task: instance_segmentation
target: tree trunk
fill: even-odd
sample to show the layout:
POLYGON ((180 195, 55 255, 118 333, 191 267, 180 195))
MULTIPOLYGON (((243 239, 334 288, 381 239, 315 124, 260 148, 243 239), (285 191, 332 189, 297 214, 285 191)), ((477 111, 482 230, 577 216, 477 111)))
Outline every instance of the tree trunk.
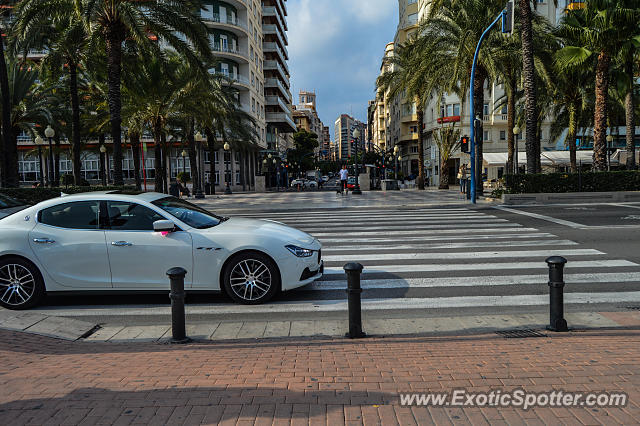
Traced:
POLYGON ((53 177, 54 175, 53 184, 56 187, 60 185, 60 134, 56 133, 54 137, 54 141, 55 147, 53 157, 54 161, 53 177))
MULTIPOLYGON (((105 154, 104 154, 99 151, 98 150, 100 162, 100 177, 102 180, 102 185, 105 186, 107 185, 106 167, 105 154)), ((99 137, 99 147, 104 146, 105 142, 105 138, 104 134, 100 134, 99 137)))
POLYGON ((210 163, 210 176, 211 194, 215 196, 215 174, 216 170, 215 159, 215 145, 216 138, 215 131, 209 128, 205 128, 205 132, 207 139, 207 146, 209 151, 210 163))
POLYGON ((113 142, 113 148, 114 170, 113 175, 114 185, 121 187, 124 183, 122 169, 121 112, 121 72, 122 50, 122 43, 124 39, 124 28, 119 24, 111 24, 106 28, 105 35, 107 59, 108 106, 109 106, 111 130, 111 135, 113 142))
POLYGON ((9 85, 6 60, 4 50, 4 36, 0 35, 0 90, 2 93, 2 128, 3 144, 1 149, 3 162, 0 166, 2 173, 2 180, 1 184, 6 187, 19 187, 18 160, 17 142, 14 139, 11 123, 11 111, 12 107, 11 96, 9 85))
POLYGON ((136 188, 139 192, 142 188, 142 185, 140 173, 140 134, 137 132, 132 132, 130 135, 130 141, 132 149, 133 158, 134 166, 134 177, 136 188))
POLYGON ((569 119, 569 125, 566 144, 569 148, 570 154, 570 166, 572 174, 577 172, 577 150, 576 141, 578 121, 577 113, 578 107, 575 101, 573 101, 568 105, 569 119))
POLYGON ((162 177, 163 183, 164 193, 168 194, 169 192, 171 181, 171 154, 172 148, 171 144, 167 142, 166 136, 163 131, 160 135, 160 143, 162 147, 162 177))
POLYGON ((515 172, 514 164, 515 140, 513 131, 515 124, 515 101, 517 86, 515 78, 512 78, 509 82, 509 90, 507 94, 507 134, 508 152, 507 169, 505 174, 511 174, 515 172))
POLYGON ((200 183, 199 180, 200 177, 198 172, 197 157, 195 146, 194 128, 192 123, 191 129, 188 133, 187 137, 187 141, 188 153, 191 171, 191 178, 193 185, 192 191, 194 196, 200 183))
POLYGON ((164 157, 161 143, 162 139, 162 130, 160 125, 156 124, 153 130, 154 143, 155 147, 154 153, 155 173, 154 183, 155 187, 155 192, 161 193, 165 193, 164 182, 165 182, 164 178, 163 157, 164 157))
POLYGON ((525 108, 526 128, 525 132, 527 160, 527 173, 536 173, 538 170, 538 161, 535 156, 539 155, 540 145, 540 141, 537 129, 538 114, 537 113, 537 99, 535 77, 533 39, 532 22, 532 13, 530 5, 530 0, 519 0, 520 10, 520 17, 522 32, 523 68, 523 74, 525 97, 525 108))
POLYGON ((449 176, 448 157, 446 160, 442 157, 441 156, 440 173, 440 179, 439 188, 437 189, 444 190, 449 189, 449 176))
POLYGON ((69 88, 71 101, 72 117, 71 126, 72 130, 71 141, 72 163, 72 171, 74 178, 74 184, 78 186, 81 185, 82 180, 81 171, 81 149, 82 151, 80 136, 80 104, 78 92, 78 82, 77 65, 71 61, 68 61, 69 73, 69 88))
POLYGON ((633 58, 629 59, 625 65, 625 72, 630 81, 629 80, 630 85, 625 97, 625 113, 626 135, 626 149, 627 153, 626 166, 627 170, 636 170, 635 149, 635 143, 634 139, 635 135, 635 114, 634 95, 633 91, 634 85, 633 62, 633 58))
MULTIPOLYGON (((477 66, 476 70, 476 74, 474 82, 474 105, 479 106, 473 109, 480 112, 479 116, 481 120, 483 119, 484 97, 484 85, 488 74, 485 68, 481 66, 477 66)), ((483 134, 475 135, 476 171, 476 191, 477 195, 483 195, 483 182, 482 178, 483 170, 483 134)))
POLYGON ((595 103, 594 126, 594 145, 593 164, 594 170, 602 171, 607 169, 606 135, 607 125, 607 109, 609 78, 609 69, 611 58, 607 52, 602 51, 599 55, 596 69, 595 94, 596 98, 595 103))
POLYGON ((418 158, 419 164, 418 185, 418 189, 423 190, 425 189, 425 178, 424 155, 424 142, 423 129, 424 111, 423 106, 424 105, 420 104, 417 109, 418 127, 418 158))

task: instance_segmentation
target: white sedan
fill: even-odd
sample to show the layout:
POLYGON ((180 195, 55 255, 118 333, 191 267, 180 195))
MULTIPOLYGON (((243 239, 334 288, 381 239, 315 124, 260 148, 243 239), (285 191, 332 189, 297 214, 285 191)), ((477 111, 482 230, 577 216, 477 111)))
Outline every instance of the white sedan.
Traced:
POLYGON ((89 291, 101 293, 112 292, 166 291, 170 288, 166 271, 174 266, 186 269, 185 287, 187 291, 222 291, 237 302, 247 304, 265 303, 279 292, 303 286, 320 278, 323 271, 320 242, 311 235, 276 222, 250 219, 221 217, 190 203, 164 194, 112 191, 78 194, 49 200, 0 219, 0 305, 10 309, 26 309, 37 305, 46 293, 89 291))

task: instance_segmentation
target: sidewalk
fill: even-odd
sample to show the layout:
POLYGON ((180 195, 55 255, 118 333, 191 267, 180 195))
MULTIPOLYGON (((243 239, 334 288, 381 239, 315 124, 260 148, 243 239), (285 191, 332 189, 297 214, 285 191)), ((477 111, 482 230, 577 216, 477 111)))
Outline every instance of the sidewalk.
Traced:
POLYGON ((550 333, 548 337, 507 339, 492 334, 457 337, 372 338, 356 341, 323 338, 274 341, 265 340, 230 343, 194 343, 186 345, 166 345, 150 343, 122 344, 71 342, 15 332, 0 331, 0 387, 0 424, 241 424, 403 425, 424 424, 635 424, 640 422, 640 368, 640 332, 632 330, 550 333), (399 404, 399 392, 443 392, 461 388, 474 392, 497 390, 505 393, 518 387, 530 392, 544 392, 559 388, 566 392, 623 391, 629 394, 629 403, 623 408, 533 408, 528 410, 491 407, 406 407, 399 404))

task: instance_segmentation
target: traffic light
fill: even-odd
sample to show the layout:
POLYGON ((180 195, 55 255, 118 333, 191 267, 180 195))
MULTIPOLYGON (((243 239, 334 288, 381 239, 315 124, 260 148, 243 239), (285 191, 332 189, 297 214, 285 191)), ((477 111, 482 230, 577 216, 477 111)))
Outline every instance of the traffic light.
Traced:
POLYGON ((513 34, 514 18, 515 9, 514 4, 514 0, 509 0, 504 11, 502 15, 502 33, 509 35, 513 34))
POLYGON ((462 136, 460 140, 460 146, 461 152, 465 153, 469 153, 470 151, 470 141, 468 136, 462 136))

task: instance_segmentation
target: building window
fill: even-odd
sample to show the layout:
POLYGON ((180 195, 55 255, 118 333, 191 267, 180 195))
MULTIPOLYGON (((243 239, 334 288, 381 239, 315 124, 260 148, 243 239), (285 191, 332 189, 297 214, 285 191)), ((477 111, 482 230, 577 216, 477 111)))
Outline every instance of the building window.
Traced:
POLYGON ((490 132, 488 130, 484 130, 483 133, 483 140, 485 141, 489 141, 490 139, 490 132))
POLYGON ((506 140, 506 131, 502 130, 500 132, 500 140, 502 141, 506 140))
POLYGON ((483 114, 486 116, 490 115, 489 110, 489 105, 490 104, 486 103, 485 102, 483 110, 483 114))

